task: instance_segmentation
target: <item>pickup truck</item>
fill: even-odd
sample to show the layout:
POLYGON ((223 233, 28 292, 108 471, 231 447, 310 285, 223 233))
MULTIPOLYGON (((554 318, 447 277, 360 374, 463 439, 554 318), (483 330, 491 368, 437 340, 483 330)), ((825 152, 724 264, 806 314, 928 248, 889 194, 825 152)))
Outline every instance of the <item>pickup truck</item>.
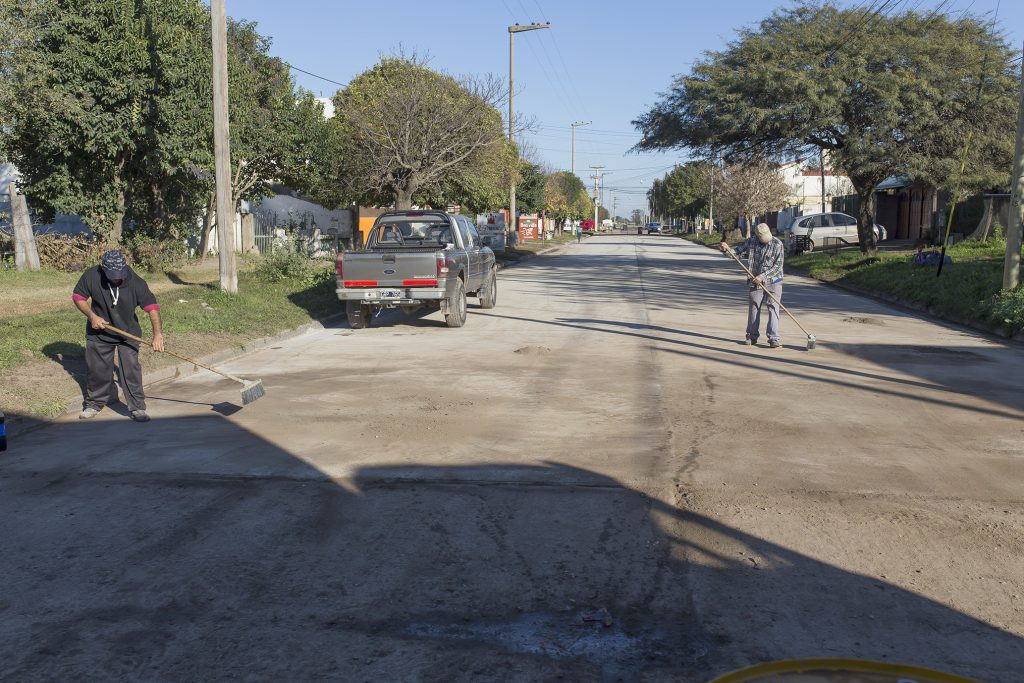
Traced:
POLYGON ((345 302, 347 318, 352 329, 361 329, 369 325, 375 313, 386 308, 399 308, 408 314, 423 306, 443 312, 447 326, 454 328, 463 326, 467 317, 467 296, 477 297, 482 308, 494 308, 497 298, 496 262, 487 237, 481 238, 472 222, 465 217, 432 210, 389 211, 378 217, 369 232, 364 250, 340 253, 336 262, 336 292, 339 300, 345 302))

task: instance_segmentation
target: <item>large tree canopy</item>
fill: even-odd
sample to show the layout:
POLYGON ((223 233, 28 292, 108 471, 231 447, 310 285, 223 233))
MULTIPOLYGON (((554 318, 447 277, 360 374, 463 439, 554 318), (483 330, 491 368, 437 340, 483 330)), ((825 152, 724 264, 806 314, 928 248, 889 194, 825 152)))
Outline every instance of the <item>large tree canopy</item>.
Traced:
POLYGON ((892 16, 823 4, 804 3, 774 12, 755 29, 745 30, 722 51, 710 53, 688 74, 678 77, 656 106, 633 122, 643 134, 639 150, 686 148, 736 159, 785 157, 814 146, 830 150, 835 164, 849 175, 861 200, 859 222, 860 242, 864 250, 874 250, 872 192, 889 175, 900 174, 944 188, 955 186, 965 138, 972 133, 974 142, 969 159, 967 186, 979 188, 1007 185, 1010 165, 1018 73, 1012 51, 1001 36, 974 18, 910 12, 892 16))
POLYGON ((503 134, 501 114, 496 107, 505 92, 500 82, 494 79, 457 78, 433 70, 415 57, 392 56, 383 58, 376 66, 361 74, 335 96, 335 124, 339 127, 345 160, 339 176, 353 197, 370 204, 393 204, 406 209, 416 200, 422 201, 441 196, 450 201, 460 200, 459 195, 476 196, 489 194, 488 190, 506 186, 517 174, 517 155, 503 134), (490 188, 477 186, 484 181, 490 188))
MULTIPOLYGON (((117 242, 125 225, 162 237, 178 237, 195 226, 197 216, 212 194, 213 175, 211 66, 212 58, 209 9, 199 0, 0 0, 0 35, 6 42, 0 48, 0 147, 18 167, 26 194, 43 217, 58 212, 81 215, 98 237, 117 242)), ((309 93, 296 93, 286 65, 267 54, 270 44, 249 22, 229 23, 230 103, 234 199, 263 197, 271 180, 284 181, 303 191, 321 185, 330 140, 320 105, 309 93)))

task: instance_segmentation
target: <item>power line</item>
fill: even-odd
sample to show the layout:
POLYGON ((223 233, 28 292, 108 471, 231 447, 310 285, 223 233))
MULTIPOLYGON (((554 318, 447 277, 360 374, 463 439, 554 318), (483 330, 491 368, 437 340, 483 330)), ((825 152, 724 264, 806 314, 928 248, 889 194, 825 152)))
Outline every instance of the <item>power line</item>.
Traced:
POLYGON ((283 64, 293 70, 342 87, 347 87, 348 84, 344 83, 310 72, 294 66, 287 61, 281 60, 283 64))

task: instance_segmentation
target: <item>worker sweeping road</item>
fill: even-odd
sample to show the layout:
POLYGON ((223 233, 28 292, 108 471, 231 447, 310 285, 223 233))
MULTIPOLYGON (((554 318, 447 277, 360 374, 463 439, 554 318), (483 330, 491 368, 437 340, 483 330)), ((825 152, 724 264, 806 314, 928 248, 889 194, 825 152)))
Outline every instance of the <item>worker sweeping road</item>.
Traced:
POLYGON ((92 419, 116 393, 113 383, 115 350, 118 356, 117 371, 131 417, 136 422, 148 422, 137 342, 108 330, 107 326, 116 326, 135 335, 142 334, 135 308, 141 308, 149 314, 153 331, 152 348, 159 352, 165 350, 159 307, 145 280, 136 274, 127 264, 124 254, 117 249, 104 252, 100 265, 85 270, 74 290, 72 297, 76 306, 88 319, 86 331, 86 353, 87 376, 85 400, 80 419, 92 419))
MULTIPOLYGON (((779 306, 782 295, 784 248, 782 242, 771 234, 768 224, 761 223, 756 226, 754 236, 735 247, 735 252, 738 256, 747 257, 747 268, 752 278, 748 278, 749 295, 748 319, 745 339, 747 345, 755 345, 759 337, 760 321, 762 308, 767 304, 768 316, 766 333, 769 347, 776 348, 781 347, 781 339, 779 331, 779 306)), ((728 243, 722 241, 719 248, 726 254, 729 250, 728 243)))

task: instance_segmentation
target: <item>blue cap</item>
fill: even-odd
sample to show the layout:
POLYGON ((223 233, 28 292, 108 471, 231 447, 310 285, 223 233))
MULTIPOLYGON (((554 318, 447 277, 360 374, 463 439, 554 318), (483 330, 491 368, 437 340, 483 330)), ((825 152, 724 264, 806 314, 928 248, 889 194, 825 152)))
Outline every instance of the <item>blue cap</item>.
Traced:
POLYGON ((125 256, 121 250, 109 250, 102 255, 100 265, 107 278, 111 280, 123 280, 127 278, 128 272, 128 266, 125 256))

